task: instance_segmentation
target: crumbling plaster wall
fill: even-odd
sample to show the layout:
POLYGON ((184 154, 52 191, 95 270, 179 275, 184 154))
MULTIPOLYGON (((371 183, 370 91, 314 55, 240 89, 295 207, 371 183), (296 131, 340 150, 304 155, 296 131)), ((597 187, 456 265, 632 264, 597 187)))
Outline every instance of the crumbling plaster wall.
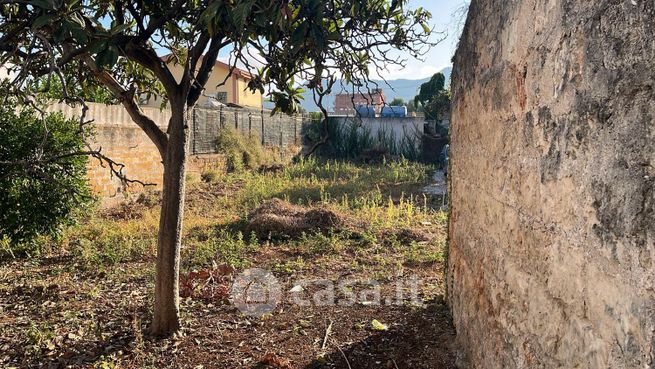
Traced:
POLYGON ((463 35, 454 60, 451 135, 451 210, 448 279, 449 299, 461 349, 461 364, 476 368, 655 368, 655 226, 653 185, 655 178, 655 0, 473 0, 463 35))

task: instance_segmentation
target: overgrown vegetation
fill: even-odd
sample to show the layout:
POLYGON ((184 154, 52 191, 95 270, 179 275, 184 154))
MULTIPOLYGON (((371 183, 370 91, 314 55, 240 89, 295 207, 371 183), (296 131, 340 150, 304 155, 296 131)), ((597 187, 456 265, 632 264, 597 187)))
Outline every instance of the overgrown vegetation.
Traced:
POLYGON ((3 240, 0 254, 34 253, 39 251, 39 243, 35 240, 40 236, 56 236, 61 232, 64 226, 73 223, 77 218, 76 214, 92 200, 86 180, 86 156, 73 154, 83 150, 83 142, 78 133, 80 122, 64 119, 61 114, 46 114, 43 121, 33 108, 23 107, 18 113, 11 99, 0 106, 0 189, 0 236, 3 240), (43 153, 47 153, 53 159, 39 162, 43 153))
MULTIPOLYGON (((356 159, 361 157, 364 152, 371 150, 375 150, 393 157, 416 161, 421 160, 421 137, 411 132, 406 132, 400 137, 392 130, 379 130, 374 134, 370 128, 362 124, 360 120, 354 118, 340 124, 335 120, 331 120, 328 125, 329 139, 327 143, 319 148, 318 154, 323 157, 339 159, 356 159)), ((312 126, 308 128, 308 137, 312 140, 316 140, 320 135, 320 121, 313 121, 312 126)))
POLYGON ((217 140, 217 145, 218 151, 226 156, 227 164, 227 170, 230 172, 239 172, 245 169, 256 170, 265 162, 265 155, 260 140, 256 136, 250 137, 246 136, 233 129, 227 128, 220 130, 217 140))
MULTIPOLYGON (((251 346, 262 346, 256 339, 244 337, 254 332, 276 340, 283 336, 291 339, 303 355, 294 360, 310 365, 314 355, 313 336, 324 335, 323 317, 346 314, 351 324, 334 331, 350 340, 376 333, 363 329, 374 319, 397 324, 418 311, 434 317, 434 312, 413 307, 387 309, 358 305, 344 311, 328 307, 321 311, 287 306, 260 320, 245 317, 223 300, 225 292, 220 273, 253 267, 271 270, 282 283, 304 278, 323 279, 346 275, 362 280, 377 280, 384 285, 404 274, 423 276, 429 280, 419 292, 427 301, 442 293, 441 272, 443 267, 446 214, 431 206, 431 199, 420 193, 434 167, 402 159, 373 165, 363 165, 348 161, 311 159, 285 166, 277 172, 242 171, 220 174, 221 180, 193 181, 188 184, 185 229, 181 254, 181 287, 186 323, 194 328, 180 341, 180 349, 202 353, 200 358, 188 353, 183 357, 195 366, 225 361, 239 367, 229 342, 244 342, 241 355, 259 355, 251 346), (322 215, 336 214, 339 222, 320 222, 323 226, 271 237, 253 226, 254 216, 264 213, 261 206, 273 199, 287 209, 286 213, 270 206, 267 214, 309 213, 313 209, 323 209, 322 215), (224 329, 226 354, 206 352, 215 346, 215 337, 202 327, 224 321, 238 322, 244 329, 224 329)), ((10 264, 0 267, 0 292, 5 296, 0 307, 28 323, 2 327, 6 332, 0 339, 0 344, 10 348, 6 357, 0 356, 0 366, 19 366, 53 360, 63 363, 80 359, 86 366, 161 367, 173 358, 156 348, 159 343, 142 338, 142 330, 150 318, 143 310, 143 305, 152 299, 153 270, 151 266, 155 257, 160 193, 148 192, 127 205, 97 212, 82 223, 66 229, 60 237, 40 239, 46 258, 26 260, 20 268, 10 264), (34 298, 39 295, 45 302, 23 311, 8 308, 34 298), (105 352, 102 346, 109 340, 121 350, 105 352), (54 308, 58 313, 42 313, 54 308)), ((440 324, 438 329, 448 329, 448 322, 440 324)))
MULTIPOLYGON (((239 266, 247 265, 248 252, 257 250, 261 244, 270 241, 247 231, 247 223, 251 212, 267 200, 275 198, 300 206, 319 206, 333 211, 348 219, 348 232, 331 235, 332 247, 340 248, 352 243, 351 236, 354 229, 362 239, 380 240, 386 232, 419 226, 424 223, 445 225, 445 215, 431 208, 428 197, 415 194, 420 185, 427 180, 432 166, 403 160, 369 166, 334 160, 324 161, 311 158, 286 167, 277 173, 261 174, 251 171, 235 172, 223 175, 221 182, 195 182, 189 184, 187 231, 184 236, 183 265, 190 268, 208 265, 212 262, 223 262, 239 266)), ((159 202, 155 200, 159 195, 154 193, 138 199, 140 214, 135 216, 131 210, 136 204, 102 212, 83 223, 66 230, 59 239, 42 240, 48 251, 56 253, 60 250, 75 256, 83 267, 90 268, 105 268, 119 263, 148 260, 154 257, 158 222, 157 211, 159 202)), ((308 243, 317 243, 324 235, 308 234, 301 239, 308 243)), ((311 245, 310 249, 322 249, 311 245)))
MULTIPOLYGON (((188 111, 198 103, 219 55, 229 52, 231 66, 245 65, 249 76, 247 86, 251 92, 268 93, 275 106, 272 112, 295 113, 306 87, 313 91, 320 105, 340 76, 353 85, 364 86, 371 82, 372 66, 380 71, 405 64, 403 59, 392 55, 397 51, 418 59, 432 44, 431 13, 422 8, 410 9, 406 0, 394 1, 364 0, 341 2, 314 0, 272 2, 267 0, 147 2, 91 0, 40 1, 9 0, 0 2, 0 56, 3 65, 11 63, 18 75, 8 86, 13 94, 27 100, 31 98, 23 88, 28 81, 47 74, 52 78, 61 77, 62 69, 73 68, 81 80, 91 80, 109 90, 158 149, 164 166, 161 224, 158 238, 157 284, 151 333, 161 336, 171 336, 181 328, 179 301, 179 273, 184 201, 183 195, 187 157, 187 131, 190 124, 188 111), (165 132, 139 108, 141 98, 152 96, 168 99, 171 115, 165 132), (254 68, 248 55, 255 52, 261 60, 260 68, 254 68), (174 77, 174 65, 181 66, 184 72, 181 78, 174 77), (167 55, 165 62, 159 55, 167 55)), ((66 85, 66 78, 61 78, 67 102, 80 101, 66 85)))

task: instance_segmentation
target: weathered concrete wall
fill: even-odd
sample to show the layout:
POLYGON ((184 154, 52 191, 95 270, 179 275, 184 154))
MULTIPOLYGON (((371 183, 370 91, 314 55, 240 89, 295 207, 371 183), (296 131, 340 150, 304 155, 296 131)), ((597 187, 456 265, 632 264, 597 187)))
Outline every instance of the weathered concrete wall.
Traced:
POLYGON ((463 363, 475 368, 655 368, 655 225, 653 184, 655 179, 655 0, 473 0, 465 30, 454 61, 451 133, 451 209, 449 267, 449 299, 462 350, 463 363))

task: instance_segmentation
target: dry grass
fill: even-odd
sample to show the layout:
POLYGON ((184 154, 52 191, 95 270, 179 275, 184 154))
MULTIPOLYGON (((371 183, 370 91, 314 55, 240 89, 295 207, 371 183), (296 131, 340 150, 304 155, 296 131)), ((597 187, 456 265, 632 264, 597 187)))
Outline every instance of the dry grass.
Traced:
POLYGON ((246 232, 256 234, 260 239, 289 238, 296 238, 303 234, 322 233, 335 229, 339 229, 343 223, 341 217, 331 210, 319 207, 311 208, 304 208, 299 206, 295 206, 277 198, 266 201, 260 206, 250 213, 246 232))

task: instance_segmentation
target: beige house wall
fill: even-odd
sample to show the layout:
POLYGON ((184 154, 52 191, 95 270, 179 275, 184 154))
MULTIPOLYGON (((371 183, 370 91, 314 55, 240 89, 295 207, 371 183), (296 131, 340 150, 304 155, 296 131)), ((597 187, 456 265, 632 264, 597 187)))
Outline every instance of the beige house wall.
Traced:
MULTIPOLYGON (((218 92, 223 92, 227 93, 227 102, 254 109, 261 109, 263 105, 263 100, 261 92, 253 92, 247 89, 248 81, 249 80, 236 71, 228 78, 229 68, 222 63, 217 63, 214 68, 209 78, 204 90, 203 95, 199 101, 200 105, 204 104, 209 97, 216 97, 218 92)), ((171 72, 177 81, 181 80, 184 68, 182 65, 177 65, 169 64, 171 72)), ((161 100, 152 98, 144 106, 155 107, 161 107, 161 100)))

